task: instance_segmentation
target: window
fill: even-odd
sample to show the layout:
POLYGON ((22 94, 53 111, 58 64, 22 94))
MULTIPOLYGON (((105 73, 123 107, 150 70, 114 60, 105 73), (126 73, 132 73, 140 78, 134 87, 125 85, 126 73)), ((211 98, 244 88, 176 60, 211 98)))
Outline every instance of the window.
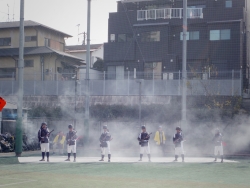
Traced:
MULTIPOLYGON (((200 32, 198 31, 189 31, 191 32, 187 32, 187 35, 186 40, 199 40, 200 36, 199 38, 200 32)), ((180 35, 180 40, 183 40, 183 32, 181 32, 180 35)))
POLYGON ((25 42, 28 42, 37 41, 37 36, 25 36, 25 42))
POLYGON ((129 42, 133 41, 133 34, 118 34, 118 42, 129 42))
POLYGON ((232 6, 232 0, 226 0, 225 3, 225 7, 227 8, 231 8, 232 6))
POLYGON ((153 31, 149 32, 141 33, 141 41, 144 42, 149 42, 160 41, 160 31, 153 31))
POLYGON ((206 5, 204 4, 199 4, 201 5, 195 5, 189 6, 186 8, 206 8, 206 5))
POLYGON ((0 38, 0 46, 11 46, 11 38, 0 38))
POLYGON ((231 38, 231 33, 230 29, 227 29, 223 30, 210 30, 210 41, 221 40, 230 40, 231 38))
POLYGON ((226 30, 221 30, 220 35, 221 40, 230 40, 230 29, 224 29, 226 30))
POLYGON ((126 42, 126 34, 118 34, 118 42, 126 42))
POLYGON ((34 67, 34 60, 24 60, 24 67, 34 67))
POLYGON ((0 68, 0 78, 15 78, 16 68, 0 68))

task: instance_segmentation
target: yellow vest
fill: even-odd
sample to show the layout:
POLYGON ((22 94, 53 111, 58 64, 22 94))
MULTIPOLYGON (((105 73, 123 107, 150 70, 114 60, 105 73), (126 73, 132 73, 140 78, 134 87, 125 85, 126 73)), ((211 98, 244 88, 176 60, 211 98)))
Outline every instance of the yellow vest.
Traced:
MULTIPOLYGON (((160 143, 160 134, 158 130, 155 134, 154 141, 158 144, 156 145, 160 145, 161 141, 160 143)), ((163 142, 164 141, 166 140, 164 132, 162 131, 163 142)))
MULTIPOLYGON (((64 137, 63 135, 61 140, 60 143, 60 144, 64 144, 64 143, 66 139, 65 135, 64 137)), ((57 135, 54 140, 53 143, 57 143, 59 138, 59 135, 57 135)))

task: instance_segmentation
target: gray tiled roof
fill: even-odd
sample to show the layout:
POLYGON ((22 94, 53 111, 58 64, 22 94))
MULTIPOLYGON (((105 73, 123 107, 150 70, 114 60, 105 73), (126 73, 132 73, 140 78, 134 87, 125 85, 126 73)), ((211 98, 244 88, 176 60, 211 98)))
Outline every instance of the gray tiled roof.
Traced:
MULTIPOLYGON (((31 20, 25 20, 24 23, 24 27, 40 27, 38 26, 54 31, 63 35, 66 37, 73 37, 70 35, 60 31, 47 26, 31 20)), ((20 24, 20 22, 19 21, 16 21, 12 22, 0 22, 0 29, 15 28, 19 28, 20 24)))
MULTIPOLYGON (((31 55, 44 54, 55 53, 59 55, 74 59, 78 61, 84 61, 84 60, 80 58, 69 54, 64 52, 55 50, 45 46, 41 46, 43 47, 25 47, 24 50, 24 55, 31 55)), ((19 48, 6 48, 4 49, 0 49, 0 57, 7 57, 18 56, 19 54, 19 48)))
MULTIPOLYGON (((65 46, 65 50, 70 52, 71 51, 86 51, 87 49, 87 45, 72 45, 68 46, 65 46)), ((103 45, 104 44, 91 44, 90 46, 90 50, 92 50, 92 51, 96 49, 97 49, 103 45)))

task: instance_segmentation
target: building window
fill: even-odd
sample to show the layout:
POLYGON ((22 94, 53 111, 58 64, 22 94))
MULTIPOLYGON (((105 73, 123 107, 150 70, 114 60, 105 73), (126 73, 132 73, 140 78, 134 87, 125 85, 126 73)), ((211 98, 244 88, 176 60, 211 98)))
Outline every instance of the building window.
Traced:
POLYGON ((160 31, 151 31, 153 32, 149 32, 141 33, 141 42, 156 42, 160 41, 160 31))
MULTIPOLYGON (((199 38, 200 34, 200 32, 198 31, 189 31, 191 32, 187 32, 187 35, 186 40, 199 40, 200 36, 199 38)), ((183 40, 183 32, 181 32, 180 35, 180 40, 183 40)))
POLYGON ((25 42, 28 42, 37 41, 37 36, 25 36, 25 42))
POLYGON ((118 42, 131 42, 133 39, 133 34, 118 34, 118 42))
POLYGON ((205 4, 201 4, 199 5, 193 5, 186 7, 189 8, 206 8, 206 5, 205 4))
POLYGON ((15 77, 16 69, 17 68, 0 68, 0 78, 14 78, 15 77))
POLYGON ((221 40, 230 40, 231 36, 230 38, 230 32, 231 34, 230 29, 226 29, 224 30, 220 30, 220 36, 221 40))
POLYGON ((231 38, 231 30, 229 29, 226 29, 222 30, 210 30, 210 41, 221 40, 230 40, 231 38))
POLYGON ((24 60, 24 67, 34 67, 34 60, 24 60))
POLYGON ((0 46, 11 46, 11 38, 0 38, 0 46))
POLYGON ((232 0, 226 0, 225 3, 225 7, 227 8, 231 8, 232 6, 232 0))
POLYGON ((126 34, 118 34, 118 42, 126 42, 126 34))

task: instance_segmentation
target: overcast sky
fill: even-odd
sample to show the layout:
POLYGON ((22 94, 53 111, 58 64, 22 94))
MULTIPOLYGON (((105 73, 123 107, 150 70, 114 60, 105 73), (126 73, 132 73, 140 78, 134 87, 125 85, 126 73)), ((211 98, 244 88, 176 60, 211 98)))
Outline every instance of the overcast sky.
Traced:
MULTIPOLYGON (((25 20, 32 20, 51 27, 61 31, 69 34, 73 36, 72 38, 66 40, 67 45, 73 45, 78 44, 78 29, 77 25, 80 24, 79 31, 82 32, 87 31, 87 0, 25 0, 25 20)), ((116 0, 91 0, 91 7, 92 10, 91 15, 91 43, 94 44, 106 42, 108 37, 107 35, 108 31, 108 16, 109 12, 116 12, 116 0)), ((13 12, 14 14, 14 20, 19 22, 20 14, 20 0, 0 0, 0 22, 4 22, 8 20, 8 8, 7 3, 9 6, 9 17, 12 22, 13 19, 13 12)), ((82 34, 80 37, 80 43, 82 40, 82 34)))

